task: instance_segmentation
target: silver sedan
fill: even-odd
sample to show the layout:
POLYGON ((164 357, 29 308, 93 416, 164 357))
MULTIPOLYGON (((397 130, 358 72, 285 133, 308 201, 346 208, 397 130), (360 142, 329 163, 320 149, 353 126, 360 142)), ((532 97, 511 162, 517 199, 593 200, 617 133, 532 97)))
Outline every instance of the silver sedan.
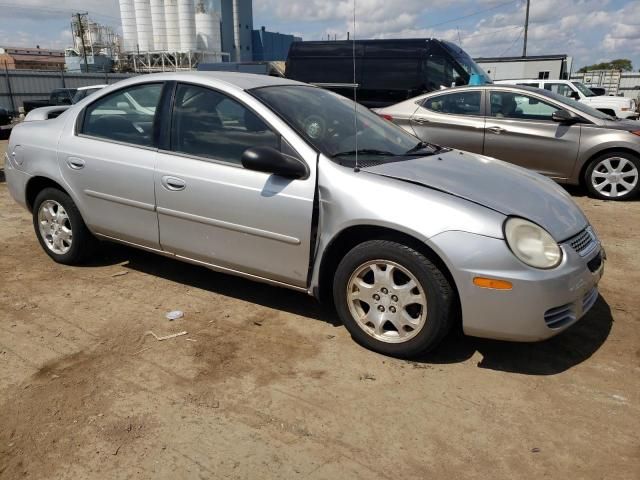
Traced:
POLYGON ((592 196, 603 199, 626 200, 636 196, 640 190, 640 122, 613 118, 584 104, 543 89, 503 85, 487 85, 475 87, 463 87, 430 93, 375 111, 425 141, 490 156, 537 171, 561 183, 585 185, 592 196))
POLYGON ((570 197, 555 183, 538 174, 484 156, 429 145, 347 99, 319 88, 283 79, 242 73, 168 73, 140 76, 109 86, 71 107, 55 119, 25 122, 13 129, 5 161, 7 183, 14 200, 32 212, 35 233, 45 252, 56 262, 75 265, 90 257, 98 239, 115 241, 221 271, 304 292, 333 303, 346 328, 359 343, 381 353, 409 358, 434 347, 457 321, 468 335, 522 341, 540 341, 566 329, 591 308, 598 296, 597 285, 603 271, 604 253, 595 231, 570 197))

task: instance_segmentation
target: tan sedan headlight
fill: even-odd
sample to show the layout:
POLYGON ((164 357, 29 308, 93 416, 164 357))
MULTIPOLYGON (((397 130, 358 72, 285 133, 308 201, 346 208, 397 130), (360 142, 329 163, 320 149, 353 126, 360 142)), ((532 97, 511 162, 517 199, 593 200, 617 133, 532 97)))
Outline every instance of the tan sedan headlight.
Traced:
POLYGON ((548 269, 553 268, 559 265, 562 259, 562 251, 557 243, 548 232, 536 224, 524 219, 516 217, 509 217, 504 224, 504 230, 506 242, 513 253, 519 260, 532 267, 543 269, 548 269))

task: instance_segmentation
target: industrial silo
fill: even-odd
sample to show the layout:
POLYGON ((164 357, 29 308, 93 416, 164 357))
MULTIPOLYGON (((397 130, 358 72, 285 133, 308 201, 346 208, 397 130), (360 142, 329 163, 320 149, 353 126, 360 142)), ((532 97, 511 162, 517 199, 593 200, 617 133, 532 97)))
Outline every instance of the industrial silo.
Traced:
POLYGON ((146 52, 154 50, 153 37, 153 31, 150 4, 150 0, 134 0, 138 42, 138 48, 140 52, 146 52))
POLYGON ((123 45, 124 51, 135 51, 137 48, 137 32, 136 19, 134 5, 134 0, 119 0, 121 18, 123 35, 123 45))
POLYGON ((166 32, 167 51, 174 52, 180 51, 180 33, 178 15, 178 0, 164 0, 164 8, 166 32))
POLYGON ((166 27, 165 16, 165 9, 163 0, 150 0, 150 7, 152 23, 153 37, 154 49, 157 51, 166 51, 167 49, 166 27))
POLYGON ((194 1, 192 0, 178 0, 178 16, 180 32, 180 50, 184 52, 196 50, 195 10, 194 1))
POLYGON ((213 11, 207 11, 202 0, 196 6, 195 25, 197 41, 197 49, 210 52, 214 51, 221 52, 221 36, 220 13, 213 11))

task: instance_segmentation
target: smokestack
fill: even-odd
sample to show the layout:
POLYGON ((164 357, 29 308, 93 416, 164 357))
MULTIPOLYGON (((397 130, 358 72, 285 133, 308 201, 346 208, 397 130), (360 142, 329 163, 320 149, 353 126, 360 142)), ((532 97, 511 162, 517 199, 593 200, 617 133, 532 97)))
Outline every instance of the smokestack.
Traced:
POLYGON ((164 51, 167 49, 166 32, 166 26, 164 10, 164 4, 163 0, 150 0, 150 8, 152 24, 153 37, 154 49, 158 51, 164 51))
POLYGON ((171 52, 176 52, 180 50, 180 35, 178 15, 178 0, 164 0, 164 14, 166 30, 166 34, 167 50, 171 52))
POLYGON ((178 17, 180 32, 180 50, 184 52, 189 51, 196 51, 195 11, 194 0, 178 0, 178 17))
POLYGON ((240 20, 238 0, 233 0, 233 6, 232 13, 233 11, 234 30, 233 28, 234 33, 235 55, 235 62, 241 62, 241 42, 240 27, 241 29, 240 20))
POLYGON ((133 0, 119 0, 121 18, 123 34, 123 45, 124 51, 136 51, 138 41, 137 38, 137 29, 134 5, 133 0))
POLYGON ((153 38, 153 33, 151 17, 150 0, 134 0, 137 30, 138 46, 139 50, 143 52, 151 51, 154 49, 153 38))

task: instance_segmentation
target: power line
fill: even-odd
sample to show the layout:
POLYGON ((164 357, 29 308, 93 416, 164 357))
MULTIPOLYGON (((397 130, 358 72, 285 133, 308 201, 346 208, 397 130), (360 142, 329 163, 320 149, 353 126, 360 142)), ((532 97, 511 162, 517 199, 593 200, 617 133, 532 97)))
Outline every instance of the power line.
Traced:
POLYGON ((514 41, 510 44, 508 48, 507 48, 497 56, 500 57, 501 57, 514 46, 521 37, 524 30, 524 27, 520 27, 522 28, 520 32, 514 41))
POLYGON ((462 37, 464 41, 465 40, 471 38, 479 37, 481 36, 492 35, 499 32, 510 30, 518 29, 522 29, 523 28, 520 24, 515 26, 507 27, 502 29, 494 30, 483 33, 475 34, 462 37))
POLYGON ((480 14, 485 13, 489 11, 495 10, 504 6, 520 2, 522 0, 512 0, 507 2, 502 3, 489 8, 484 9, 462 16, 450 19, 445 21, 430 25, 425 26, 424 28, 431 28, 435 27, 460 20, 479 15, 480 14))

